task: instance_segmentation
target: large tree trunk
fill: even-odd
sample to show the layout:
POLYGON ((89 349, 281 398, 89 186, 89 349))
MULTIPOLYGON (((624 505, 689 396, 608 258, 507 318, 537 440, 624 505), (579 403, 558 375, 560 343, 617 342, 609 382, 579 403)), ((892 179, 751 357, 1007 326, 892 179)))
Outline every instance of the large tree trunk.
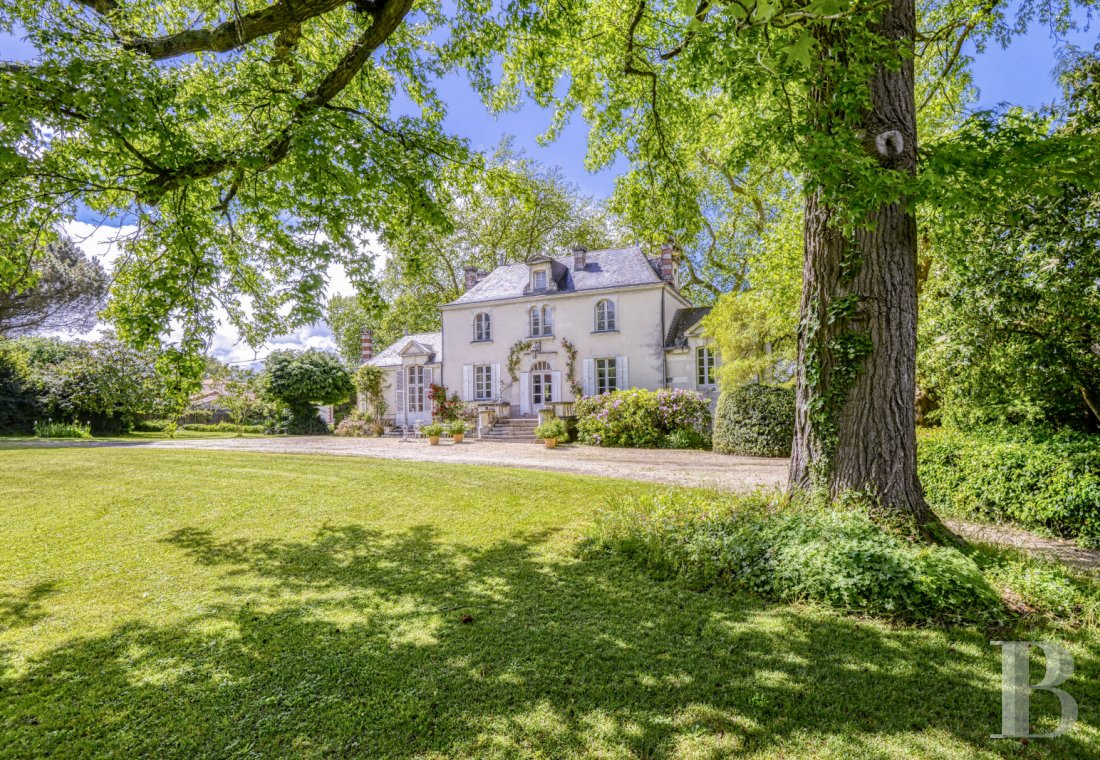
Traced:
MULTIPOLYGON (((870 214, 866 225, 847 237, 830 223, 837 211, 820 191, 812 191, 805 207, 803 290, 799 334, 796 431, 790 470, 791 488, 822 486, 834 494, 847 489, 862 490, 927 530, 938 522, 925 503, 916 470, 915 413, 914 409, 917 311, 916 273, 917 247, 915 218, 899 203, 884 205, 870 214)), ((861 130, 866 149, 886 168, 916 173, 915 97, 912 58, 893 71, 881 66, 871 84, 871 109, 862 116, 861 130)), ((916 30, 913 0, 896 0, 875 31, 910 47, 916 30)), ((819 116, 828 120, 830 89, 827 84, 813 94, 820 106, 819 116)), ((836 50, 836 39, 821 48, 836 50)))

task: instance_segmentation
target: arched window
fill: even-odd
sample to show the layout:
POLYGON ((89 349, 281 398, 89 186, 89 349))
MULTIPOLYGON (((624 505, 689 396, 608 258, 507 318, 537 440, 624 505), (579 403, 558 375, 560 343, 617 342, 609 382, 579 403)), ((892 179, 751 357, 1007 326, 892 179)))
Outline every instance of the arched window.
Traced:
POLYGON ((476 315, 474 321, 474 341, 488 341, 492 339, 491 318, 489 314, 483 312, 476 315))
POLYGON ((540 337, 553 335, 553 312, 551 307, 547 306, 533 306, 530 311, 530 337, 540 337))
POLYGON ((614 303, 609 300, 605 299, 600 301, 596 304, 595 315, 595 328, 596 332, 612 331, 616 330, 616 316, 614 303))
POLYGON ((549 372, 551 368, 548 362, 544 361, 537 361, 532 364, 530 370, 532 372, 549 372))

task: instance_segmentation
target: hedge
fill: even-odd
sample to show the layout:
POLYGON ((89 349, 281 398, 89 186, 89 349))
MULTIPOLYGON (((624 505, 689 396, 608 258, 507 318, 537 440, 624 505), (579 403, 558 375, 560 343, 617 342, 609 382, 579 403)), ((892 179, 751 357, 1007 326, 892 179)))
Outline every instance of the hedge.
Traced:
POLYGON ((919 432, 918 455, 919 472, 929 504, 944 515, 1011 523, 1051 535, 1076 539, 1083 546, 1100 546, 1100 436, 1074 435, 1046 436, 1002 430, 964 433, 952 429, 919 432))
POLYGON ((721 453, 768 457, 790 457, 794 431, 795 405, 795 392, 793 388, 752 383, 722 393, 716 407, 713 441, 714 450, 721 453))
POLYGON ((184 424, 181 429, 197 432, 226 432, 261 433, 265 433, 267 429, 266 425, 258 424, 251 424, 238 425, 228 422, 222 422, 214 424, 184 424))

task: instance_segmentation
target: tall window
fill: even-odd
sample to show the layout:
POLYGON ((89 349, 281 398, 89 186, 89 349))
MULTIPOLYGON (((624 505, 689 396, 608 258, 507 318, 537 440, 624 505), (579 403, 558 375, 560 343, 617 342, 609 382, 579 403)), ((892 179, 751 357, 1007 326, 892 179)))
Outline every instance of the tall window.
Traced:
POLYGON ((613 358, 595 359, 595 380, 596 386, 595 390, 597 395, 614 391, 618 389, 617 368, 617 360, 613 358))
POLYGON ((547 289, 547 272, 544 270, 536 270, 533 274, 532 290, 537 291, 542 291, 547 289))
POLYGON ((491 319, 489 313, 479 313, 475 316, 474 323, 474 341, 488 341, 492 339, 491 328, 491 319))
POLYGON ((420 366, 411 366, 407 368, 407 412, 424 412, 424 367, 420 366))
POLYGON ((476 365, 474 368, 474 396, 475 400, 490 400, 492 397, 492 374, 490 365, 476 365))
POLYGON ((696 351, 697 373, 697 385, 702 386, 709 386, 715 384, 715 353, 710 347, 698 347, 696 351))
POLYGON ((530 317, 530 336, 535 337, 548 336, 553 335, 552 310, 549 306, 536 307, 531 308, 530 317))
POLYGON ((616 322, 615 306, 613 302, 605 299, 598 302, 596 306, 595 319, 595 328, 597 332, 608 331, 613 331, 617 329, 616 322))

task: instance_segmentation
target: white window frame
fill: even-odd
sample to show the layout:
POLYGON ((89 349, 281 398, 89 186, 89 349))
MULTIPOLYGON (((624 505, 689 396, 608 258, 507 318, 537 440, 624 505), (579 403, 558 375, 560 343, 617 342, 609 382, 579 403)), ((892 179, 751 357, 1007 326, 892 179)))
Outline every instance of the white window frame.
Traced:
POLYGON ((618 390, 618 361, 616 357, 602 357, 594 359, 594 390, 596 395, 600 395, 618 390))
POLYGON ((529 318, 529 337, 535 338, 553 336, 553 311, 551 307, 547 306, 536 306, 531 307, 529 318))
POLYGON ((716 359, 715 352, 710 346, 705 345, 696 347, 696 382, 698 387, 707 387, 716 385, 715 378, 716 359))
POLYGON ((544 269, 537 269, 532 272, 532 290, 537 292, 547 290, 549 281, 548 272, 544 269))
POLYGON ((425 405, 425 367, 421 365, 412 365, 406 368, 407 375, 406 392, 406 411, 410 413, 423 413, 425 405))
POLYGON ((491 315, 487 312, 478 312, 474 318, 474 342, 486 342, 492 340, 492 322, 491 315))
POLYGON ((614 301, 610 299, 600 299, 595 306, 595 332, 612 332, 617 330, 617 323, 616 306, 614 301))
POLYGON ((484 364, 486 365, 475 365, 473 369, 473 395, 475 401, 487 401, 493 399, 493 369, 492 365, 484 364))

